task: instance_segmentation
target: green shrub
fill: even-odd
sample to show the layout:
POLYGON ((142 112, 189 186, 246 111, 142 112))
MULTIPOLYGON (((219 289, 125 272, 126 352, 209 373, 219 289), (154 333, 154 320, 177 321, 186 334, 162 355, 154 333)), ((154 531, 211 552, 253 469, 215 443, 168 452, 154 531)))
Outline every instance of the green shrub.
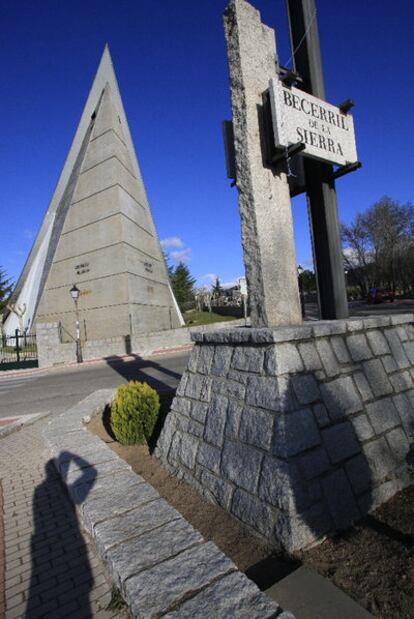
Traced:
POLYGON ((155 426, 158 417, 160 406, 160 401, 157 392, 147 384, 136 381, 131 381, 126 385, 123 384, 118 387, 112 406, 110 420, 111 428, 115 437, 120 443, 125 445, 140 444, 145 444, 151 436, 155 426))

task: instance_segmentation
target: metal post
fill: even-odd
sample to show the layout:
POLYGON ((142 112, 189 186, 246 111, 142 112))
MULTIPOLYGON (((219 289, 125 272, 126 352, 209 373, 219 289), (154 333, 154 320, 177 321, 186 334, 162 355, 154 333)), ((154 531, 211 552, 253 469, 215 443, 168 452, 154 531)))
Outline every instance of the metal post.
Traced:
POLYGON ((19 329, 16 329, 15 332, 15 336, 16 348, 15 346, 17 362, 18 364, 20 361, 20 357, 19 338, 19 329))
POLYGON ((76 353, 77 363, 82 363, 83 359, 82 358, 82 354, 80 336, 80 322, 79 317, 78 300, 74 298, 76 313, 76 353))
POLYGON ((247 310, 246 295, 242 294, 243 309, 244 321, 245 327, 247 327, 247 310))
POLYGON ((305 319, 305 302, 303 288, 303 283, 301 277, 302 272, 303 274, 303 269, 302 269, 299 264, 298 271, 298 280, 299 288, 300 300, 301 304, 302 318, 305 319))
MULTIPOLYGON (((312 230, 313 245, 321 318, 335 319, 348 317, 348 309, 335 190, 335 184, 332 176, 333 170, 332 165, 304 157, 304 162, 308 207, 312 230)), ((299 87, 305 91, 321 99, 325 99, 325 93, 316 13, 315 0, 286 0, 288 13, 290 36, 293 53, 294 70, 300 75, 303 80, 299 87)))

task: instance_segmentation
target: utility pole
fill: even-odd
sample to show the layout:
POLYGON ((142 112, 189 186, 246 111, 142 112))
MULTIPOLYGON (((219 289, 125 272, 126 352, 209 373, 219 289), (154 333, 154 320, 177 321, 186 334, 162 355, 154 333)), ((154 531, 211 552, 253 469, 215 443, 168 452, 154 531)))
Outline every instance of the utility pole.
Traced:
MULTIPOLYGON (((308 209, 312 230, 312 237, 321 319, 348 318, 348 309, 339 225, 333 168, 331 164, 304 157, 304 166, 308 209)), ((294 71, 301 77, 302 81, 297 86, 303 90, 321 99, 325 100, 325 91, 321 59, 315 0, 286 0, 294 71)))

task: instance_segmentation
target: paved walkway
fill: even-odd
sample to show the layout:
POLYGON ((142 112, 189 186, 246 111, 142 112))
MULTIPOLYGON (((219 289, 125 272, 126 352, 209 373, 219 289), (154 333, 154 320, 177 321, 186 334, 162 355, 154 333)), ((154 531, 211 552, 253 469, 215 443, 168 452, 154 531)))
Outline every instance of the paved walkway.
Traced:
POLYGON ((88 538, 81 532, 71 504, 51 462, 47 460, 41 435, 46 420, 39 421, 8 436, 0 439, 0 617, 4 612, 4 601, 6 619, 25 617, 29 619, 71 617, 78 619, 89 617, 108 619, 115 617, 128 617, 126 611, 106 610, 111 599, 111 586, 106 579, 103 566, 88 538))

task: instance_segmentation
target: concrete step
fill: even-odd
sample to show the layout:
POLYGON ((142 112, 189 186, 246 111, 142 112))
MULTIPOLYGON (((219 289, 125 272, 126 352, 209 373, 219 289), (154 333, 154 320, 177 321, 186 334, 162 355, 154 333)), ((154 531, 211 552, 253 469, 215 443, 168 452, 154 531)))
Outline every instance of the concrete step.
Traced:
POLYGON ((288 609, 299 619, 373 619, 373 616, 360 606, 352 599, 328 580, 309 568, 302 566, 266 590, 267 594, 284 608, 288 609))

